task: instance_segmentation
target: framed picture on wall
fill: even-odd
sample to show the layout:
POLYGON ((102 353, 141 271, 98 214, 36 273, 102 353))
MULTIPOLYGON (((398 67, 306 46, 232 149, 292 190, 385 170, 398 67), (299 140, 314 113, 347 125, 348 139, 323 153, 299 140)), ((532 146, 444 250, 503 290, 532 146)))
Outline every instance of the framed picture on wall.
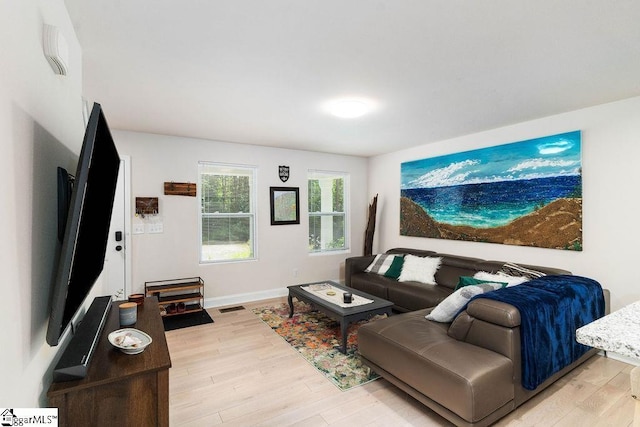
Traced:
POLYGON ((582 185, 581 130, 569 132, 401 163, 400 214, 400 235, 578 251, 582 251, 582 185))
POLYGON ((299 194, 299 187, 270 187, 270 203, 271 225, 277 225, 300 224, 299 194))

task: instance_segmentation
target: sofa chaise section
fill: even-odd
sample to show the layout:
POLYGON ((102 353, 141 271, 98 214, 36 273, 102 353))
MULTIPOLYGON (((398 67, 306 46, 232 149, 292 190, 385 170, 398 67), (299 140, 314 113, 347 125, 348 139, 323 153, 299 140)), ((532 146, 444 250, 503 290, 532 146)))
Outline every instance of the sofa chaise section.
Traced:
POLYGON ((385 378, 401 388, 441 415, 459 424, 482 420, 493 414, 503 416, 513 409, 514 396, 513 379, 513 360, 503 354, 475 345, 453 339, 448 335, 449 325, 432 322, 434 327, 425 328, 425 316, 429 310, 418 311, 391 317, 384 322, 373 322, 358 333, 358 347, 366 363, 385 378))
MULTIPOLYGON (((493 261, 400 248, 391 250, 386 253, 400 253, 442 258, 442 263, 435 277, 438 284, 401 282, 373 273, 363 272, 375 257, 353 257, 347 267, 348 285, 390 299, 401 313, 363 325, 358 331, 358 350, 364 362, 380 375, 443 417, 459 426, 488 426, 503 417, 596 353, 596 349, 591 349, 571 363, 554 373, 532 390, 523 387, 522 342, 523 320, 520 312, 513 304, 486 298, 473 299, 449 322, 437 322, 424 317, 452 292, 461 276, 473 276, 477 271, 498 272, 506 263, 501 261, 493 261), (429 306, 415 310, 416 305, 429 306)), ((566 270, 528 265, 526 266, 551 276, 569 275, 566 270)), ((599 302, 604 296, 605 312, 609 310, 609 292, 605 290, 599 294, 599 302)))

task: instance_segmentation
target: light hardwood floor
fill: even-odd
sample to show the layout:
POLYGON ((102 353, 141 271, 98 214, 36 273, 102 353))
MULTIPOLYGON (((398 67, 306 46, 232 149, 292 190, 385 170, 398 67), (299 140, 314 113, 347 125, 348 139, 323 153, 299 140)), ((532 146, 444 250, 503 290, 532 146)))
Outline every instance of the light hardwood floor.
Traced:
MULTIPOLYGON (((217 309, 208 309, 215 323, 166 332, 172 363, 170 374, 170 414, 171 426, 321 426, 450 426, 448 422, 382 379, 342 392, 300 356, 281 338, 253 314, 251 308, 286 302, 285 298, 243 304, 245 310, 222 313, 217 309)), ((496 424, 500 426, 640 426, 640 405, 630 395, 629 373, 633 366, 606 357, 595 356, 496 424)))

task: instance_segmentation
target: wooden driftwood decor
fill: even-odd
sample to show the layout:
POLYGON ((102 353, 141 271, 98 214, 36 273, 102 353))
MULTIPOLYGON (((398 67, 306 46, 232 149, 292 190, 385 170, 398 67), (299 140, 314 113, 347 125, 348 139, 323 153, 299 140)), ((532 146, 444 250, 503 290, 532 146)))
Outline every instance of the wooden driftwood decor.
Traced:
POLYGON ((365 256, 372 255, 373 240, 375 231, 375 227, 377 210, 377 201, 378 195, 377 193, 372 202, 369 206, 367 227, 365 231, 364 254, 365 256))
POLYGON ((189 196, 196 197, 196 184, 194 183, 167 182, 164 183, 164 195, 174 195, 189 196))

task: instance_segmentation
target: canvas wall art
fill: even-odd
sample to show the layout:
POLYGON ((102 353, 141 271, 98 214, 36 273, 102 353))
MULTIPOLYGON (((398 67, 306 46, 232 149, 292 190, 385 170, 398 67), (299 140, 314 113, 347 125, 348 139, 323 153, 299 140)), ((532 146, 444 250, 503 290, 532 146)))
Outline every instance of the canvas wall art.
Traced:
POLYGON ((581 251, 582 247, 582 198, 581 131, 566 133, 436 157, 401 163, 401 192, 400 231, 401 235, 581 251))

